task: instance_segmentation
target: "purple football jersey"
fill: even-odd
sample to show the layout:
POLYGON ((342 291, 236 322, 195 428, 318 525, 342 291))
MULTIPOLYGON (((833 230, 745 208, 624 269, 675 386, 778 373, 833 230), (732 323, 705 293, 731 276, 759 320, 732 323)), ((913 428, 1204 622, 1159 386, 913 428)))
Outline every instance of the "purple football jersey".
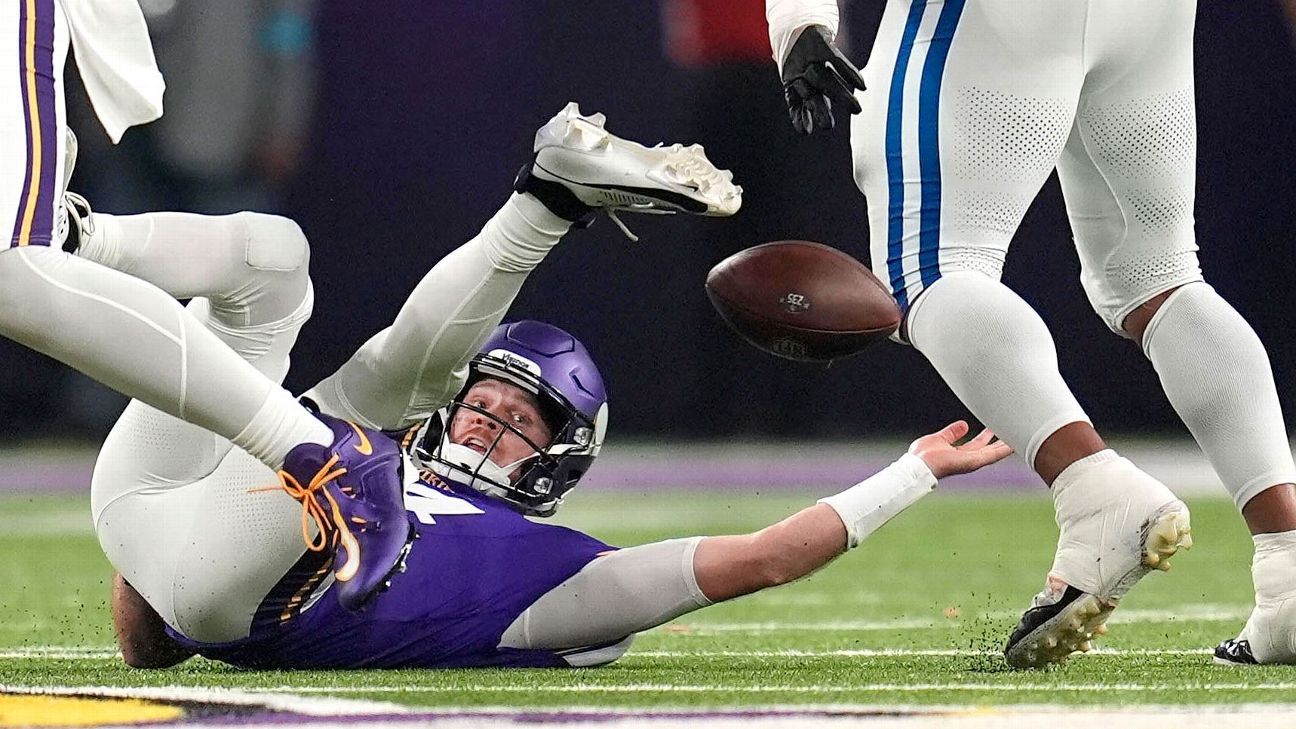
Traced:
MULTIPOLYGON (((406 573, 396 576, 390 589, 378 595, 362 612, 348 612, 328 592, 308 608, 286 619, 260 619, 284 614, 282 601, 258 613, 250 638, 227 644, 199 644, 169 630, 173 637, 206 657, 247 668, 548 667, 568 665, 552 651, 497 648, 503 631, 530 605, 612 547, 575 530, 531 521, 501 503, 462 485, 443 483, 432 477, 407 486, 406 506, 413 515, 420 538, 414 542, 406 573)), ((284 578, 288 588, 268 595, 265 607, 279 595, 304 592, 301 576, 284 578)))

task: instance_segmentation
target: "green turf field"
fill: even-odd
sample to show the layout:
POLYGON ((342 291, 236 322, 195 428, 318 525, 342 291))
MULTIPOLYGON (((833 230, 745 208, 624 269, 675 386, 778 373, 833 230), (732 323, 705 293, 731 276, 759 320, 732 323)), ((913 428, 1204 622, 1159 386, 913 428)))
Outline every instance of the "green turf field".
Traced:
MULTIPOLYGON (((128 670, 114 657, 106 601, 110 572, 92 537, 86 501, 61 495, 0 498, 0 616, 0 684, 7 686, 162 686, 239 687, 433 706, 724 706, 806 704, 994 705, 1074 703, 1092 705, 1296 702, 1296 670, 1277 667, 1246 670, 1212 665, 1206 649, 1237 631, 1250 609, 1249 540, 1228 500, 1192 501, 1196 548, 1175 558, 1173 571, 1148 577, 1116 612, 1101 650, 1044 673, 1006 671, 997 650, 1050 564, 1055 533, 1050 502, 1043 491, 1036 495, 936 495, 909 511, 859 548, 810 580, 693 614, 641 636, 628 656, 612 667, 578 670, 317 673, 241 672, 198 659, 166 672, 128 670)), ((561 520, 617 544, 633 544, 667 537, 755 529, 808 502, 808 497, 662 493, 651 495, 603 494, 578 492, 561 520)))

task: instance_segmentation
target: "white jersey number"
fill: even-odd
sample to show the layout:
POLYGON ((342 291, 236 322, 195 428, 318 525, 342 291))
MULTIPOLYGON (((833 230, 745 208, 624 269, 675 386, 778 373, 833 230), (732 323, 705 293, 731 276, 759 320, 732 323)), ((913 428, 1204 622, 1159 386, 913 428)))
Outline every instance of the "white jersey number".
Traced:
POLYGON ((482 509, 465 500, 421 483, 412 483, 405 486, 404 502, 407 510, 415 514, 421 523, 431 525, 436 523, 434 516, 477 514, 485 513, 482 509))

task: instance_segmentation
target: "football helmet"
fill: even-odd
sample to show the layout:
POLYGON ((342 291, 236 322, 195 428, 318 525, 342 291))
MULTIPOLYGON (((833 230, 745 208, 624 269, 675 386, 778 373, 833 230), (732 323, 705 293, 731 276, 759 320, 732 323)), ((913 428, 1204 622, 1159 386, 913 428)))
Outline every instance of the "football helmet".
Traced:
POLYGON ((580 481, 601 449, 608 422, 608 404, 602 377, 584 346, 566 331, 538 321, 519 321, 498 326, 469 364, 469 374, 463 389, 430 419, 412 454, 420 465, 447 479, 464 484, 507 503, 522 512, 534 516, 551 516, 569 491, 580 481), (516 386, 536 396, 542 416, 554 436, 549 443, 535 443, 513 424, 465 400, 469 390, 484 378, 493 378, 516 386), (494 422, 493 439, 482 452, 450 441, 451 423, 462 408, 494 422), (529 454, 504 465, 490 460, 506 433, 516 437, 529 447, 529 454))

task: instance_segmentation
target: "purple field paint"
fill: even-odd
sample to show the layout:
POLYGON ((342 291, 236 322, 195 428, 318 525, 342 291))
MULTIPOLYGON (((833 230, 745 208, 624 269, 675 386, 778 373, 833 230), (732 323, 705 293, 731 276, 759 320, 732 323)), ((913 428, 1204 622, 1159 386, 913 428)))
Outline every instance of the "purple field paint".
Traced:
MULTIPOLYGON (((716 491, 798 491, 844 489, 883 469, 904 452, 903 445, 884 450, 875 446, 849 453, 839 448, 807 451, 795 446, 782 446, 776 449, 758 449, 746 446, 731 453, 683 451, 667 457, 659 445, 640 453, 623 450, 601 457, 592 468, 582 488, 592 491, 625 491, 648 492, 666 489, 716 491)), ((987 490, 1044 488, 1040 479, 1020 461, 1011 459, 973 474, 946 479, 941 490, 987 490)))
MULTIPOLYGON (((846 449, 812 450, 783 445, 777 450, 788 455, 776 456, 747 445, 729 454, 708 448, 683 447, 677 450, 656 445, 642 449, 623 448, 599 458, 574 498, 579 499, 582 493, 609 492, 652 492, 665 490, 798 492, 841 490, 888 466, 894 456, 903 452, 903 445, 884 450, 878 447, 861 448, 859 455, 844 453, 846 449)), ((84 449, 61 454, 56 452, 0 456, 0 494, 40 492, 88 493, 95 453, 84 449)), ((1010 460, 973 474, 947 479, 941 490, 1012 490, 1044 488, 1038 478, 1020 461, 1010 460)))
MULTIPOLYGON (((595 493, 651 493, 668 490, 688 490, 722 492, 830 492, 843 489, 882 469, 905 450, 905 443, 819 444, 705 444, 621 443, 611 440, 572 499, 595 493)), ((95 456, 92 448, 40 447, 0 451, 0 495, 37 492, 88 492, 95 456)), ((1148 440, 1121 444, 1117 450, 1182 495, 1219 495, 1225 492, 1204 457, 1190 440, 1148 440)), ((1016 455, 976 473, 943 480, 940 492, 1018 492, 1047 493, 1038 477, 1016 455)))

